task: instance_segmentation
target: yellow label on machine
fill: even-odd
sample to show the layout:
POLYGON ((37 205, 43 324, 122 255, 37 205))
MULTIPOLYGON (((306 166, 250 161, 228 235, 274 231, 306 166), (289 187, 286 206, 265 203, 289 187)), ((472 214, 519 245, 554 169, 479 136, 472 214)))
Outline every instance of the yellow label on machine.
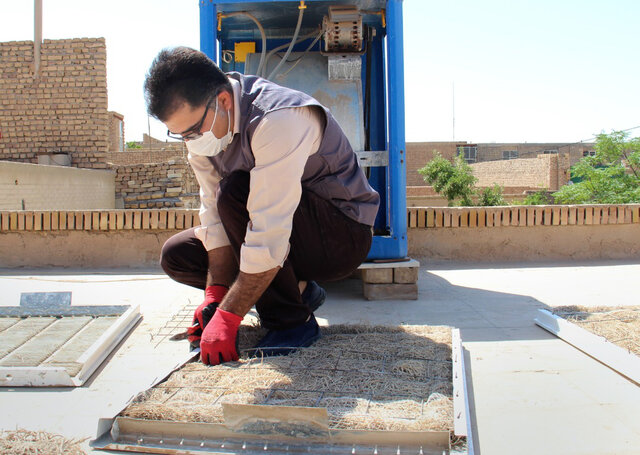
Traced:
POLYGON ((235 60, 236 62, 243 63, 246 61, 246 55, 250 53, 255 53, 255 46, 256 48, 255 42, 237 42, 234 44, 235 60))

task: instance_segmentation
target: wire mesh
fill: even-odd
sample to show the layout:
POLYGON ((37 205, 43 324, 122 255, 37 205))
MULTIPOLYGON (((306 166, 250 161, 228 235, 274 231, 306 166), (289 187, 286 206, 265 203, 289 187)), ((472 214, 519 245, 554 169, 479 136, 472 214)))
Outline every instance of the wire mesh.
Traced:
POLYGON ((222 403, 279 406, 298 406, 327 408, 330 428, 341 429, 419 430, 451 430, 453 425, 452 390, 451 337, 449 328, 420 326, 423 332, 395 328, 338 326, 323 329, 323 336, 314 346, 297 350, 288 356, 270 357, 252 356, 251 343, 259 332, 257 327, 241 326, 240 344, 242 355, 240 361, 209 367, 197 362, 187 364, 154 388, 143 393, 122 413, 127 417, 195 422, 223 422, 222 403))

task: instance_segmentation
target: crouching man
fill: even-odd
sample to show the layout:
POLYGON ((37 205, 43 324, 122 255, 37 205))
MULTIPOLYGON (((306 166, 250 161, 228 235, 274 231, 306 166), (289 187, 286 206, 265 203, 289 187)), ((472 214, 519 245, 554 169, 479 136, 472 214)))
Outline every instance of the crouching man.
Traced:
POLYGON ((161 51, 151 65, 144 86, 148 112, 167 126, 169 136, 186 142, 189 162, 200 185, 200 226, 176 234, 164 244, 161 255, 161 266, 173 280, 204 290, 204 301, 195 312, 192 326, 188 329, 191 346, 200 347, 202 363, 213 365, 238 359, 236 341, 238 328, 244 316, 255 305, 261 325, 269 331, 256 347, 265 355, 286 354, 297 348, 311 345, 321 334, 313 313, 325 300, 325 292, 316 282, 342 279, 350 275, 367 256, 372 240, 372 228, 379 204, 379 196, 370 186, 345 135, 331 113, 310 96, 254 76, 223 72, 204 53, 188 48, 180 47, 161 51))

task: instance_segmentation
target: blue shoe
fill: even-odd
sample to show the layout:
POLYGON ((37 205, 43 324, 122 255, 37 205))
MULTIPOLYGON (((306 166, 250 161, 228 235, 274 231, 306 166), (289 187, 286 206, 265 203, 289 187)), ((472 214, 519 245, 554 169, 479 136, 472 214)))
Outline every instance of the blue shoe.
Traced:
POLYGON ((321 287, 314 281, 308 281, 305 289, 302 294, 302 302, 308 305, 312 312, 315 312, 324 302, 326 298, 326 291, 321 287))
POLYGON ((299 348, 311 346, 314 342, 320 338, 320 330, 315 318, 312 314, 307 322, 299 326, 290 329, 280 330, 270 330, 258 343, 251 354, 257 357, 287 355, 299 348))

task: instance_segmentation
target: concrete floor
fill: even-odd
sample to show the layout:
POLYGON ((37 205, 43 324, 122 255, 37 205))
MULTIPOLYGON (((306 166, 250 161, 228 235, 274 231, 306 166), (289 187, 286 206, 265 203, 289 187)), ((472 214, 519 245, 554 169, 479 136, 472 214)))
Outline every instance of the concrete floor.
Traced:
MULTIPOLYGON (((321 324, 355 323, 447 325, 460 328, 467 359, 475 453, 494 454, 640 454, 640 388, 608 368, 533 324, 536 309, 572 304, 591 306, 638 304, 636 279, 640 274, 640 263, 590 263, 493 265, 492 264, 426 263, 422 265, 419 278, 419 301, 364 301, 358 280, 348 280, 327 285, 328 300, 316 313, 321 324)), ((166 322, 187 303, 199 303, 202 292, 176 284, 157 271, 107 270, 98 271, 44 270, 0 270, 0 305, 17 306, 22 292, 71 291, 73 305, 140 304, 144 319, 121 344, 113 355, 83 387, 72 389, 20 389, 0 388, 0 429, 44 430, 75 438, 94 438, 99 417, 110 417, 119 411, 133 394, 148 387, 151 382, 183 359, 187 350, 186 341, 175 342, 159 335, 166 322)))

